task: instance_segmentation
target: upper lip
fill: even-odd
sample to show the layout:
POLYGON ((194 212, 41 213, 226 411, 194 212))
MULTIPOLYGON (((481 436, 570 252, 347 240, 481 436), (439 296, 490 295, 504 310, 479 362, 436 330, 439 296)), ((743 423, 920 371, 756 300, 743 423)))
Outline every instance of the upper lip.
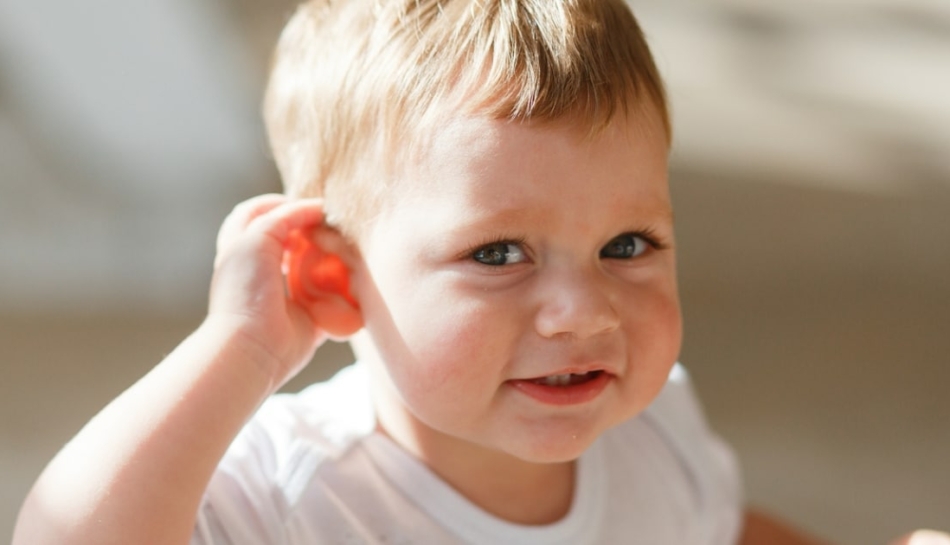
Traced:
POLYGON ((542 347, 523 360, 521 365, 512 374, 512 380, 536 380, 552 376, 571 374, 581 374, 600 371, 613 376, 622 375, 627 364, 623 349, 610 339, 606 339, 584 346, 566 344, 553 344, 542 347))

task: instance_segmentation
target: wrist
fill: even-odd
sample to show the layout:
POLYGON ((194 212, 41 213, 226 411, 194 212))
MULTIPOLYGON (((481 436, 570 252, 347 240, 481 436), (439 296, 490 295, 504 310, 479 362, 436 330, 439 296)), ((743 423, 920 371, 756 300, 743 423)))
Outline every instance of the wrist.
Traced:
POLYGON ((256 376, 247 378, 264 381, 268 395, 276 391, 284 383, 283 370, 287 367, 283 357, 264 342, 248 325, 246 319, 215 314, 209 314, 193 335, 207 342, 218 346, 228 361, 228 365, 247 367, 256 376))

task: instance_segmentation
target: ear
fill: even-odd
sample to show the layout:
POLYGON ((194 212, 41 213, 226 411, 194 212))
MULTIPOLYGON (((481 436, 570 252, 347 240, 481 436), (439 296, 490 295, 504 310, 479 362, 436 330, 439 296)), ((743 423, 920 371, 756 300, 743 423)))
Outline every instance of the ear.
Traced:
POLYGON ((324 249, 330 247, 337 251, 348 251, 348 246, 341 235, 333 229, 321 226, 313 229, 295 231, 289 236, 284 258, 284 268, 289 298, 307 311, 314 323, 334 338, 345 338, 357 332, 363 325, 362 314, 358 303, 350 292, 350 273, 340 256, 324 249), (325 244, 318 244, 318 239, 325 244))

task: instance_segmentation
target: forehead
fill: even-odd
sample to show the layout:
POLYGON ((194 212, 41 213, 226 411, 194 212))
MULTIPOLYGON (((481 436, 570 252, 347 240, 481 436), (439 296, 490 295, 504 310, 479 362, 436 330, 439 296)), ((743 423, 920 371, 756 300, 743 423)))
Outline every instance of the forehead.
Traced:
POLYGON ((404 157, 388 176, 389 182, 374 215, 356 241, 366 251, 379 245, 410 244, 412 239, 442 237, 483 238, 509 236, 573 237, 577 233, 585 233, 598 238, 648 228, 672 235, 672 212, 667 181, 667 138, 659 114, 647 111, 636 115, 618 116, 600 132, 591 135, 587 126, 565 122, 543 123, 510 122, 482 117, 450 116, 427 136, 424 145, 402 151, 404 157))
POLYGON ((591 133, 588 125, 562 120, 551 122, 513 122, 482 117, 447 117, 407 159, 397 171, 394 202, 401 201, 402 205, 438 197, 444 200, 444 206, 481 204, 483 208, 510 208, 521 213, 532 208, 541 208, 551 200, 603 201, 607 205, 641 209, 652 208, 670 210, 667 183, 667 139, 660 114, 650 109, 624 116, 618 116, 599 132, 591 133))

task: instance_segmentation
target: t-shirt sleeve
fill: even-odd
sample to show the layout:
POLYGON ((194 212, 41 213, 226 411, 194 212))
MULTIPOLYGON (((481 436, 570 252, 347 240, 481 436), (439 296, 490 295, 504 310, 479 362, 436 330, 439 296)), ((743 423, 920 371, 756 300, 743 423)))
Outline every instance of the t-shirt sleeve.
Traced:
POLYGON ((663 391, 646 411, 646 417, 653 422, 689 473, 696 494, 705 536, 710 544, 727 544, 736 543, 740 537, 743 509, 741 478, 736 457, 731 448, 708 425, 688 374, 680 364, 676 364, 663 391))
POLYGON ((207 488, 199 509, 191 541, 192 545, 255 545, 313 541, 291 523, 297 513, 301 496, 306 493, 314 475, 324 463, 339 459, 356 440, 374 430, 375 422, 364 371, 358 366, 350 366, 337 373, 330 382, 313 384, 298 394, 277 394, 268 399, 234 440, 218 466, 207 488))
POLYGON ((283 523, 287 510, 280 484, 280 471, 285 445, 280 433, 276 434, 272 430, 281 428, 274 423, 286 418, 279 407, 265 405, 234 440, 212 477, 200 505, 191 541, 191 545, 245 545, 283 542, 283 523))

